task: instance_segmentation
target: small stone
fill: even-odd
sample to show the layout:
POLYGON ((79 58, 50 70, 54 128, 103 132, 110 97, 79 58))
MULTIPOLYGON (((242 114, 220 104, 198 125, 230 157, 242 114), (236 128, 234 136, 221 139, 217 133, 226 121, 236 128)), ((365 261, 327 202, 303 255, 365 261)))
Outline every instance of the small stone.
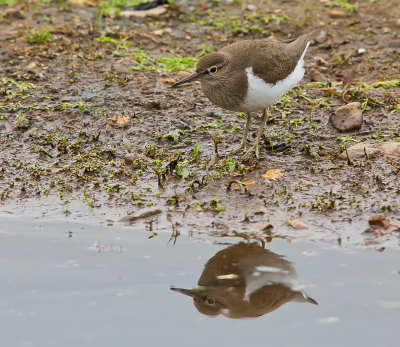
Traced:
POLYGON ((171 33, 172 31, 172 29, 170 28, 166 28, 164 29, 160 29, 153 31, 153 34, 157 36, 161 36, 165 33, 171 33))
POLYGON ((329 13, 330 17, 335 18, 343 18, 347 16, 347 13, 343 11, 337 10, 333 10, 329 11, 329 13))
POLYGON ((201 115, 203 117, 207 117, 218 118, 218 119, 224 115, 221 112, 214 108, 205 108, 201 115))
POLYGON ((391 159, 396 160, 400 160, 400 142, 390 141, 386 142, 382 142, 376 145, 382 151, 384 155, 391 159))
POLYGON ((253 230, 258 231, 267 231, 272 229, 273 227, 271 223, 266 221, 264 222, 259 222, 252 225, 253 230))
MULTIPOLYGON (((390 141, 382 142, 377 144, 373 143, 358 143, 355 145, 348 148, 347 152, 350 159, 372 159, 378 156, 385 156, 391 159, 396 160, 400 160, 400 142, 390 141)), ((347 160, 347 155, 345 151, 340 154, 338 158, 343 160, 347 160)))
POLYGON ((34 62, 32 62, 27 65, 27 70, 32 70, 36 68, 37 66, 38 65, 34 62))
POLYGON ((338 158, 342 160, 347 160, 347 154, 348 155, 350 159, 364 159, 368 158, 371 159, 377 157, 381 152, 379 149, 375 148, 374 144, 363 143, 359 143, 355 145, 348 148, 347 149, 347 153, 346 155, 346 151, 344 151, 340 154, 338 158))
POLYGON ((366 49, 364 48, 360 48, 357 50, 358 54, 364 54, 366 51, 366 49))
POLYGON ((291 226, 295 229, 299 230, 308 229, 309 227, 307 223, 303 220, 299 218, 288 218, 287 223, 287 224, 291 226))
POLYGON ((339 108, 335 111, 335 115, 330 116, 330 121, 335 128, 341 131, 345 131, 356 130, 361 128, 363 121, 363 119, 360 102, 353 102, 339 108))
POLYGON ((329 82, 328 78, 324 76, 321 72, 315 69, 314 68, 311 72, 311 81, 316 82, 320 82, 325 83, 329 82))
POLYGON ((20 10, 11 8, 4 11, 3 17, 11 20, 12 19, 24 19, 25 17, 25 15, 20 10))
POLYGON ((129 153, 124 156, 125 165, 132 165, 134 161, 136 158, 136 156, 131 153, 129 153))

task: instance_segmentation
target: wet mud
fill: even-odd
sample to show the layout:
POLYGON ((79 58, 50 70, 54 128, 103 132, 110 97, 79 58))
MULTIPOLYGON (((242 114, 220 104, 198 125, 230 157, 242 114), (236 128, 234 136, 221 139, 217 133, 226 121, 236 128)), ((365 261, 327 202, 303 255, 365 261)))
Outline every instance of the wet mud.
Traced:
MULTIPOLYGON (((362 1, 355 8, 353 2, 276 1, 246 2, 176 1, 161 14, 139 17, 128 15, 126 7, 114 12, 95 1, 79 6, 66 2, 19 2, 0 6, 0 208, 2 214, 74 218, 111 224, 122 223, 147 227, 150 236, 163 229, 171 229, 176 238, 181 232, 206 233, 215 236, 230 236, 267 242, 276 237, 292 240, 327 240, 331 243, 369 245, 378 249, 398 245, 400 217, 400 154, 397 146, 400 142, 400 10, 395 0, 380 2, 362 1), (306 56, 306 73, 302 82, 272 107, 263 138, 260 161, 251 157, 243 159, 240 153, 230 156, 228 151, 239 144, 245 123, 245 117, 213 106, 204 96, 198 83, 172 90, 171 85, 191 71, 202 54, 239 40, 266 37, 272 40, 285 40, 309 31, 317 27, 325 28, 324 36, 310 46, 306 56), (361 130, 338 131, 330 121, 338 108, 351 102, 359 102, 363 118, 361 130), (359 156, 349 156, 351 146, 361 143, 376 145, 385 142, 394 142, 393 152, 377 151, 372 155, 364 149, 359 156), (371 229, 369 219, 377 212, 390 222, 371 229)), ((256 120, 250 129, 250 140, 254 140, 258 125, 256 120)))

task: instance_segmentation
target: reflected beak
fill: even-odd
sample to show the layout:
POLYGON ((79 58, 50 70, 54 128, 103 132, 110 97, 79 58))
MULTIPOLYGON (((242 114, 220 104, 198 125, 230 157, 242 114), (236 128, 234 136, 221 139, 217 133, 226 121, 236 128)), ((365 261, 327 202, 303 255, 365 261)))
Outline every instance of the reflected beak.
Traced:
POLYGON ((317 301, 309 297, 306 297, 307 302, 308 302, 315 305, 319 305, 317 301))
POLYGON ((202 290, 190 289, 192 290, 186 289, 184 289, 172 287, 170 289, 174 291, 178 292, 191 297, 193 298, 197 298, 198 297, 198 293, 202 290))
POLYGON ((176 87, 185 83, 191 82, 197 80, 200 76, 200 74, 196 73, 193 74, 178 81, 173 84, 172 87, 176 87))

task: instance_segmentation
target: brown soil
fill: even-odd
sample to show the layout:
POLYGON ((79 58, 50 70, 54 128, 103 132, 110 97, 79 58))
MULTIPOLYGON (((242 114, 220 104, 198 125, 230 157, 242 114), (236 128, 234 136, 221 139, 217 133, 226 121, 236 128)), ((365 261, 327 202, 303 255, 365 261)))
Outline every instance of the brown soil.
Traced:
MULTIPOLYGON (((346 162, 337 158, 344 150, 359 141, 371 142, 400 141, 400 9, 396 1, 359 2, 358 10, 354 12, 322 1, 246 1, 242 2, 178 1, 159 17, 100 17, 97 6, 76 6, 66 3, 0 5, 0 196, 2 213, 35 216, 46 215, 55 218, 62 216, 112 223, 123 218, 133 225, 146 225, 153 233, 163 229, 172 229, 175 236, 184 231, 259 238, 269 241, 272 237, 320 239, 378 246, 397 245, 399 232, 384 227, 368 230, 368 219, 372 213, 381 212, 394 224, 400 224, 400 161, 380 155, 346 162), (266 36, 278 40, 297 36, 316 27, 326 28, 326 35, 310 47, 306 57, 306 75, 300 85, 274 106, 267 126, 260 161, 250 158, 243 160, 239 154, 229 157, 228 151, 239 143, 245 120, 232 113, 213 106, 204 96, 198 84, 172 89, 170 84, 182 77, 182 73, 163 70, 154 56, 196 56, 202 44, 213 50, 235 41, 266 36), (339 133, 328 120, 338 107, 353 101, 362 103, 364 122, 359 132, 339 133), (30 33, 43 28, 50 31, 49 41, 36 42, 30 33), (283 177, 267 180, 261 176, 271 169, 283 169, 283 177), (301 218, 309 229, 296 229, 286 223, 291 218, 301 218), (150 60, 142 62, 145 66, 154 65, 154 71, 141 68, 138 48, 145 51, 150 60), (123 137, 132 145, 132 153, 127 156, 123 137), (269 144, 285 143, 289 146, 270 150, 269 144), (117 41, 111 42, 98 41, 102 34, 117 41), (217 137, 219 157, 216 161, 214 141, 217 137), (268 16, 282 19, 257 20, 268 16), (195 142, 200 152, 195 156, 195 142)), ((257 120, 250 129, 253 139, 258 126, 257 120)))

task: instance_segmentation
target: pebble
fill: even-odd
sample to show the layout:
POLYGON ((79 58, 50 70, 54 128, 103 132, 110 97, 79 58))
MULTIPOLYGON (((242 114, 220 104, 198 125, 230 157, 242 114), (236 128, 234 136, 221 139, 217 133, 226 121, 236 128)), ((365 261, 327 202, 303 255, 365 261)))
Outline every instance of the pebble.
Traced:
POLYGON ((287 224, 291 226, 295 229, 299 230, 308 229, 309 227, 307 223, 303 220, 299 218, 289 218, 288 217, 287 224))
POLYGON ((332 10, 330 11, 329 12, 329 16, 333 18, 343 18, 347 16, 347 13, 343 11, 337 10, 332 10))
POLYGON ((361 128, 363 121, 362 111, 361 110, 361 106, 359 102, 353 102, 338 108, 335 112, 335 115, 331 115, 330 120, 333 126, 337 129, 341 131, 347 131, 359 129, 361 128))
POLYGON ((206 117, 219 118, 224 115, 222 113, 214 108, 205 108, 201 115, 202 117, 206 117))
POLYGON ((11 20, 12 19, 24 19, 25 17, 25 15, 20 10, 11 8, 4 11, 6 12, 3 13, 3 17, 11 20))
MULTIPOLYGON (((396 160, 400 160, 400 142, 390 141, 385 142, 377 143, 358 143, 346 149, 350 159, 366 159, 366 155, 370 160, 379 156, 386 156, 391 159, 396 160)), ((339 159, 343 160, 347 160, 347 156, 345 151, 339 155, 339 159)))
POLYGON ((329 82, 329 79, 322 74, 321 72, 315 69, 314 69, 312 70, 311 71, 311 80, 317 82, 321 82, 325 83, 329 82))
POLYGON ((27 65, 27 70, 32 70, 36 68, 37 66, 38 65, 34 62, 32 62, 27 65))

